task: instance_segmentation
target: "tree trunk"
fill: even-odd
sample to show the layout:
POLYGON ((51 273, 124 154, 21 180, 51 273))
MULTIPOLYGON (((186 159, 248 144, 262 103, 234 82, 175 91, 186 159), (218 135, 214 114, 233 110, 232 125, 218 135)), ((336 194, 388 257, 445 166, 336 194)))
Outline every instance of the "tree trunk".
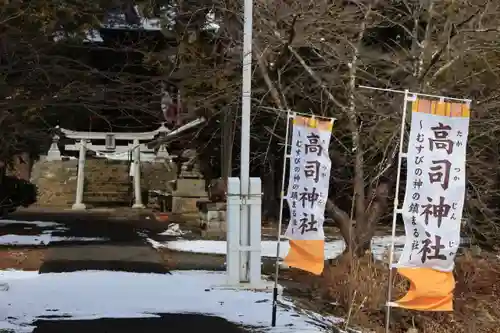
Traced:
POLYGON ((356 239, 357 244, 356 255, 361 256, 365 254, 371 247, 371 239, 373 238, 375 231, 375 226, 387 209, 389 195, 393 182, 388 180, 383 182, 382 182, 372 190, 372 200, 368 210, 368 214, 366 216, 366 223, 364 228, 360 230, 357 230, 356 236, 357 240, 356 239))
POLYGON ((279 212, 279 207, 277 207, 277 200, 278 194, 276 190, 275 164, 275 157, 272 153, 268 157, 269 166, 264 165, 262 168, 263 180, 262 184, 263 188, 263 199, 262 203, 263 217, 268 220, 276 218, 276 212, 280 213, 279 212))
POLYGON ((351 234, 352 222, 348 214, 337 206, 334 203, 331 199, 327 199, 325 210, 327 215, 331 217, 336 223, 340 230, 340 233, 344 240, 346 244, 346 248, 347 252, 353 245, 351 234))

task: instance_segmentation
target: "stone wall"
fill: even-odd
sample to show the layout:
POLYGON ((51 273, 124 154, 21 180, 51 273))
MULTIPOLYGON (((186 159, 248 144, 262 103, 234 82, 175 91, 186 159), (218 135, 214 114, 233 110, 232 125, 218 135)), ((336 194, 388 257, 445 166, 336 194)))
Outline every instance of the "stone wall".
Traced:
MULTIPOLYGON (((87 159, 85 165, 84 203, 89 207, 96 205, 104 206, 104 204, 129 206, 133 198, 132 180, 129 175, 129 167, 127 162, 102 159, 87 159)), ((54 161, 47 161, 42 159, 34 164, 31 173, 31 181, 38 186, 38 199, 37 206, 50 207, 60 207, 69 208, 74 203, 76 194, 77 160, 54 161)), ((143 193, 153 190, 167 191, 169 181, 177 179, 177 169, 174 163, 170 163, 158 161, 154 163, 150 162, 141 162, 141 182, 143 193)))
POLYGON ((42 159, 36 162, 33 166, 31 173, 31 180, 38 188, 37 206, 64 207, 66 208, 71 206, 74 202, 75 198, 77 167, 77 160, 57 161, 47 161, 42 159))

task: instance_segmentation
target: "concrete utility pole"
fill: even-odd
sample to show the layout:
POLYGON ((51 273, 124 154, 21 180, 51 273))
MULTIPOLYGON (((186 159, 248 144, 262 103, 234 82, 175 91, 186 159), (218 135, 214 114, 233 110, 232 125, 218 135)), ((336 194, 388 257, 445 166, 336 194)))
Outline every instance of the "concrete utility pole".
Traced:
MULTIPOLYGON (((250 160, 250 130, 251 98, 252 62, 252 39, 253 17, 253 0, 244 0, 244 30, 242 72, 242 105, 241 128, 240 186, 241 186, 240 194, 243 201, 241 206, 240 229, 240 241, 242 246, 250 246, 250 232, 249 207, 244 201, 249 199, 249 186, 250 180, 249 176, 250 160)), ((241 271, 240 276, 248 282, 249 276, 250 257, 248 252, 241 252, 241 271)))
POLYGON ((240 287, 254 289, 268 289, 269 285, 261 280, 261 245, 262 187, 260 178, 250 178, 250 132, 252 61, 252 26, 253 4, 252 0, 244 0, 244 31, 242 73, 242 100, 241 139, 240 178, 229 176, 227 184, 227 211, 226 215, 227 231, 227 254, 226 258, 227 284, 233 287, 240 287))

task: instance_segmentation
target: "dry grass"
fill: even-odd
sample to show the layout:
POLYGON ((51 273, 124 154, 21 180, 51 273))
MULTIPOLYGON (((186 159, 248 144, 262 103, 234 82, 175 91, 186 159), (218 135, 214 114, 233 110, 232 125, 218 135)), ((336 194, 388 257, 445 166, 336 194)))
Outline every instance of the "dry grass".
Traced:
MULTIPOLYGON (((494 256, 473 257, 469 254, 457 259, 455 273, 456 281, 454 313, 417 312, 394 308, 391 315, 391 333, 405 333, 415 325, 419 333, 500 333, 500 260, 494 256)), ((285 274, 290 281, 308 286, 309 304, 316 310, 326 311, 349 321, 349 327, 362 327, 377 332, 384 332, 385 320, 385 307, 389 275, 387 266, 374 262, 367 258, 355 259, 344 257, 328 266, 321 277, 315 277, 295 270, 285 274), (332 307, 332 302, 337 305, 332 307)), ((408 282, 395 273, 393 300, 404 295, 408 287, 408 282)))

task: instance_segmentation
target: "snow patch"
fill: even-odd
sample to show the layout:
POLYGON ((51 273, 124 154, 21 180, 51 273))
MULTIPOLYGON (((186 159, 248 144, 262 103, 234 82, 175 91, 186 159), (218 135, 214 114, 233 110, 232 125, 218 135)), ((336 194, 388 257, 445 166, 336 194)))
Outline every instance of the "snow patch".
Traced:
POLYGON ((10 224, 14 224, 31 225, 42 228, 57 227, 62 226, 64 225, 56 222, 36 221, 23 221, 3 219, 1 220, 0 221, 0 226, 5 226, 10 224))
POLYGON ((8 234, 0 236, 0 245, 6 246, 7 245, 24 246, 47 245, 54 242, 71 241, 93 242, 98 241, 107 241, 107 238, 91 237, 72 237, 54 236, 48 233, 43 233, 38 235, 22 235, 8 234))
POLYGON ((163 232, 158 234, 160 236, 180 236, 184 235, 188 233, 188 231, 185 231, 181 230, 179 224, 174 223, 170 223, 167 228, 168 229, 163 232))
MULTIPOLYGON (((212 254, 225 255, 227 251, 227 246, 226 241, 204 240, 180 240, 164 242, 159 242, 147 239, 155 248, 166 248, 177 251, 207 254, 212 254)), ((372 238, 371 250, 375 259, 382 261, 390 249, 391 240, 391 236, 377 236, 372 238)), ((343 240, 325 241, 325 259, 333 259, 340 255, 345 249, 345 243, 343 240)), ((261 241, 261 253, 262 257, 275 258, 276 254, 277 241, 261 241)), ((405 236, 397 236, 395 239, 395 257, 397 258, 401 252, 405 241, 405 236)), ((288 241, 281 241, 279 257, 284 258, 288 252, 290 247, 288 241)))
MULTIPOLYGON (((0 273, 0 283, 8 283, 9 289, 1 292, 0 303, 0 328, 13 328, 26 331, 31 323, 43 315, 70 315, 72 319, 127 318, 154 317, 156 313, 195 313, 218 316, 238 324, 262 328, 266 331, 276 333, 290 333, 294 332, 315 333, 325 332, 317 325, 322 317, 315 313, 313 321, 310 313, 308 314, 292 306, 288 298, 280 298, 286 304, 279 307, 276 328, 269 328, 272 293, 246 290, 234 290, 216 287, 226 284, 226 277, 224 273, 195 271, 174 271, 171 275, 97 271, 49 274, 38 274, 31 272, 8 271, 0 273)), ((328 326, 332 321, 326 318, 322 326, 328 326)))

